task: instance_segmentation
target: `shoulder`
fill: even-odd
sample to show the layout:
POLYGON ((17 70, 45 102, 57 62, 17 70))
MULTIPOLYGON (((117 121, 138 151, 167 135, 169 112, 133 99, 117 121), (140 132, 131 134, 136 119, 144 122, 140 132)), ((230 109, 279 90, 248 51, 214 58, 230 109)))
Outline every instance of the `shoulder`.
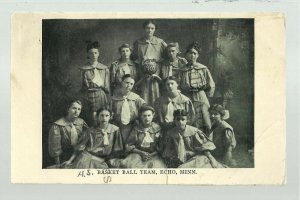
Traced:
POLYGON ((194 69, 199 70, 204 69, 208 69, 206 66, 200 63, 196 63, 194 66, 194 69))
POLYGON ((55 121, 53 125, 55 126, 59 126, 64 127, 68 125, 68 124, 65 119, 66 118, 62 118, 58 119, 57 121, 55 121))
POLYGON ((75 124, 85 127, 89 127, 88 126, 85 121, 81 118, 77 118, 74 123, 75 124))
POLYGON ((182 57, 178 57, 180 56, 176 57, 178 58, 178 62, 183 65, 184 65, 188 63, 186 59, 182 57))
POLYGON ((94 69, 92 67, 92 65, 91 67, 88 63, 86 64, 83 66, 79 67, 79 69, 83 71, 88 70, 94 69))
POLYGON ((192 101, 188 98, 188 97, 180 93, 179 96, 178 101, 179 99, 180 103, 184 103, 192 101))
POLYGON ((114 132, 119 131, 119 127, 115 125, 109 123, 108 126, 108 132, 112 132, 110 133, 114 132))
POLYGON ((192 136, 199 132, 199 129, 195 127, 188 125, 186 125, 186 129, 184 135, 187 136, 192 136))
POLYGON ((142 98, 137 94, 133 92, 130 92, 130 93, 127 98, 127 99, 132 100, 137 100, 142 98))
POLYGON ((96 67, 98 69, 106 70, 109 68, 107 66, 101 63, 98 63, 96 67))
POLYGON ((156 124, 158 123, 153 122, 152 123, 151 127, 153 132, 155 133, 160 131, 161 129, 160 125, 156 124))
POLYGON ((225 129, 230 129, 232 132, 233 130, 232 126, 227 123, 227 122, 223 120, 221 123, 221 126, 225 129))

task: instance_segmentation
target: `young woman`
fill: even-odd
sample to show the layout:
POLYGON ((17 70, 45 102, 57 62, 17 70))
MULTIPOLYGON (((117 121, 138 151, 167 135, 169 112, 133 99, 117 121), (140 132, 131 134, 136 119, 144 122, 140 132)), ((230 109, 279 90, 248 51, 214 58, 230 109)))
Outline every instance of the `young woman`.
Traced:
POLYGON ((112 114, 111 110, 107 108, 99 108, 96 113, 97 125, 89 129, 85 135, 84 141, 81 144, 81 150, 83 150, 75 159, 72 165, 73 168, 80 169, 86 169, 90 168, 105 169, 109 167, 105 162, 113 158, 118 157, 123 150, 123 143, 121 135, 118 127, 114 125, 109 123, 111 118, 112 114))
POLYGON ((180 77, 180 88, 183 94, 190 98, 193 103, 196 112, 195 125, 198 128, 202 130, 207 134, 209 133, 211 127, 211 123, 208 109, 209 109, 210 105, 207 96, 212 98, 215 88, 215 84, 208 68, 205 66, 197 62, 200 52, 200 48, 198 44, 194 42, 188 46, 186 53, 186 58, 188 63, 181 72, 180 77))
POLYGON ((236 146, 236 141, 233 129, 229 124, 225 121, 224 120, 229 118, 229 113, 220 105, 216 104, 210 108, 210 112, 212 120, 212 128, 209 137, 214 143, 216 145, 216 149, 213 152, 214 157, 225 164, 229 166, 235 167, 236 166, 236 162, 232 157, 232 152, 233 150, 236 146))
POLYGON ((48 143, 48 148, 50 156, 54 159, 56 165, 51 168, 61 168, 68 167, 71 163, 73 153, 79 148, 78 144, 83 136, 83 132, 89 128, 83 119, 79 118, 81 112, 82 104, 79 100, 73 100, 68 104, 67 111, 67 115, 54 122, 49 132, 48 143))
POLYGON ((174 76, 170 76, 164 80, 165 87, 166 93, 163 94, 155 103, 156 116, 157 116, 159 122, 164 128, 165 129, 173 126, 174 119, 173 114, 175 110, 181 109, 187 111, 188 115, 188 123, 191 124, 193 123, 195 117, 195 113, 193 105, 190 99, 184 95, 178 90, 178 86, 179 82, 177 78, 174 76))
POLYGON ((223 165, 217 162, 210 152, 215 149, 215 145, 210 141, 208 139, 203 132, 196 128, 191 126, 187 125, 187 117, 188 113, 184 110, 176 110, 174 113, 175 126, 167 132, 167 136, 165 142, 165 149, 163 155, 169 167, 190 168, 214 168, 223 167, 223 165))
POLYGON ((115 91, 112 97, 112 109, 114 113, 114 115, 113 122, 119 127, 124 141, 126 141, 133 127, 135 121, 138 117, 138 111, 143 104, 145 104, 145 101, 138 95, 131 91, 134 85, 134 80, 131 76, 130 74, 127 74, 123 76, 122 80, 121 87, 115 91))
POLYGON ((166 48, 167 59, 163 60, 161 66, 161 78, 164 79, 165 79, 170 76, 174 76, 178 78, 179 78, 179 73, 187 63, 186 59, 178 56, 178 55, 180 52, 179 48, 179 44, 177 42, 175 43, 169 43, 166 48))
POLYGON ((125 168, 167 168, 160 156, 161 151, 162 147, 161 138, 161 130, 159 125, 153 122, 152 122, 154 114, 154 108, 145 105, 140 108, 139 113, 139 123, 134 127, 129 136, 126 143, 126 151, 130 154, 122 162, 121 166, 125 168))
POLYGON ((145 32, 145 36, 137 40, 134 44, 134 52, 133 54, 136 59, 136 61, 139 65, 140 75, 140 81, 137 82, 136 86, 140 95, 148 104, 153 106, 153 104, 158 97, 160 96, 160 92, 159 87, 161 78, 159 77, 160 73, 160 67, 159 63, 162 59, 162 57, 164 50, 167 45, 163 40, 153 35, 157 27, 153 21, 149 20, 144 23, 143 26, 145 32))
POLYGON ((87 98, 89 106, 89 118, 88 120, 90 124, 94 123, 94 117, 97 110, 102 107, 110 103, 110 76, 109 69, 104 65, 98 62, 99 56, 99 50, 100 46, 98 42, 89 42, 87 45, 87 51, 88 63, 84 66, 80 68, 82 76, 83 84, 82 88, 87 98))
POLYGON ((131 58, 132 49, 129 44, 122 44, 119 48, 119 52, 121 56, 117 61, 113 62, 110 69, 111 77, 110 82, 111 80, 111 87, 112 91, 116 88, 120 86, 122 81, 122 77, 126 74, 130 74, 134 79, 136 81, 138 80, 137 65, 131 58))

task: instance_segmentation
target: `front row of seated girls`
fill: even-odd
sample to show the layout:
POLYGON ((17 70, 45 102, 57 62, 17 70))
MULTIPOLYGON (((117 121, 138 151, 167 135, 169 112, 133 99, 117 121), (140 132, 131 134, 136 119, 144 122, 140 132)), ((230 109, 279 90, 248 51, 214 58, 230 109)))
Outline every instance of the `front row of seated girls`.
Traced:
POLYGON ((71 103, 68 109, 67 116, 55 122, 50 131, 49 136, 49 149, 50 155, 55 159, 55 165, 48 168, 73 168, 78 169, 95 168, 99 169, 114 168, 202 168, 220 168, 234 165, 231 152, 236 143, 232 127, 223 120, 225 113, 224 109, 219 105, 213 106, 211 110, 213 122, 213 127, 210 139, 200 130, 187 124, 188 115, 187 111, 180 109, 173 112, 174 122, 174 126, 164 133, 160 126, 152 121, 156 111, 151 107, 145 104, 140 107, 138 121, 134 126, 125 142, 118 127, 110 123, 112 116, 112 111, 107 108, 101 108, 96 111, 96 119, 97 123, 92 127, 88 128, 84 121, 79 116, 81 109, 81 102, 77 100, 71 103))

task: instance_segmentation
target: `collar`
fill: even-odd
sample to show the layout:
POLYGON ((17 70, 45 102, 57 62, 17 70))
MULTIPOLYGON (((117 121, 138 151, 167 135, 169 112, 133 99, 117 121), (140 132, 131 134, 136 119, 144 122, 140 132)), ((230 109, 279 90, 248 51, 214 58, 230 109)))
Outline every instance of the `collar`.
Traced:
POLYGON ((147 40, 146 37, 143 37, 137 40, 138 43, 143 44, 148 44, 148 42, 151 44, 156 45, 160 43, 161 43, 161 39, 155 36, 153 36, 151 40, 147 40))
POLYGON ((189 71, 193 69, 197 70, 206 69, 208 68, 204 65, 199 63, 196 63, 193 65, 186 64, 183 70, 184 71, 189 71))
MULTIPOLYGON (((132 101, 136 100, 140 98, 140 96, 133 92, 131 92, 127 95, 126 99, 127 97, 127 100, 132 100, 132 101)), ((120 95, 122 94, 116 93, 112 96, 113 101, 114 100, 119 101, 123 101, 125 99, 124 96, 120 95)))
MULTIPOLYGON (((95 69, 88 63, 84 66, 79 68, 82 70, 88 70, 95 69)), ((104 65, 100 63, 99 63, 94 67, 101 70, 107 69, 108 68, 104 65)))
MULTIPOLYGON (((106 129, 104 130, 108 133, 106 134, 111 134, 118 129, 118 127, 114 125, 109 123, 106 129)), ((101 129, 98 127, 93 127, 92 130, 92 132, 99 133, 101 132, 101 129)))
POLYGON ((169 102, 170 98, 172 101, 172 102, 177 103, 179 104, 184 103, 190 100, 189 99, 189 98, 182 94, 181 93, 180 89, 179 91, 178 89, 178 94, 179 95, 175 96, 172 100, 168 95, 165 95, 161 97, 163 102, 165 103, 169 103, 170 101, 169 102))
MULTIPOLYGON (((73 123, 72 122, 67 121, 66 118, 62 117, 64 118, 61 118, 58 120, 54 122, 54 124, 65 127, 66 126, 68 126, 72 124, 73 123)), ((81 125, 83 123, 83 119, 79 118, 77 118, 77 120, 76 118, 74 122, 73 122, 74 125, 81 125)))
POLYGON ((121 59, 119 59, 116 61, 112 63, 116 65, 122 66, 126 64, 131 66, 135 66, 136 64, 134 61, 130 60, 129 61, 125 63, 121 63, 121 59))
MULTIPOLYGON (((189 137, 195 135, 195 133, 197 130, 198 129, 189 125, 186 125, 186 127, 183 133, 182 132, 182 137, 189 137)), ((174 127, 168 131, 168 135, 173 138, 179 138, 179 133, 180 135, 179 129, 178 131, 177 127, 174 127)))
MULTIPOLYGON (((161 129, 161 127, 157 124, 153 122, 152 122, 150 127, 148 128, 148 132, 152 134, 158 133, 161 129)), ((138 123, 137 121, 137 124, 134 129, 139 133, 144 133, 145 131, 144 132, 144 128, 139 121, 138 123)))

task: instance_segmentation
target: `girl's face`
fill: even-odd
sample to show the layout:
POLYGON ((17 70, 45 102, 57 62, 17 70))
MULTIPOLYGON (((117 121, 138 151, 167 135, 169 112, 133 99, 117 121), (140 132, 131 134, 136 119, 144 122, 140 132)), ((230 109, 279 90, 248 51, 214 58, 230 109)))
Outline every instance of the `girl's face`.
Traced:
POLYGON ((122 81, 122 86, 123 90, 127 91, 127 92, 131 91, 134 85, 134 79, 133 79, 129 77, 125 79, 122 81))
POLYGON ((75 102, 71 103, 73 104, 68 108, 67 116, 70 118, 76 118, 80 115, 81 111, 81 105, 75 102))
POLYGON ((131 52, 130 48, 122 48, 120 51, 121 57, 124 59, 129 59, 131 54, 131 52))
POLYGON ((97 118, 97 119, 99 123, 104 125, 108 124, 111 117, 111 115, 109 111, 105 110, 104 110, 100 112, 97 118))
POLYGON ((141 121, 143 125, 150 125, 152 122, 154 115, 154 114, 151 110, 147 110, 143 112, 140 117, 141 121))
POLYGON ((175 47, 169 47, 167 51, 168 57, 171 59, 175 59, 178 53, 178 49, 175 47))
POLYGON ((221 114, 219 112, 213 111, 211 113, 211 117, 213 121, 221 121, 222 119, 221 114))
POLYGON ((168 92, 172 93, 177 91, 178 85, 176 81, 172 80, 168 80, 166 83, 166 88, 168 92))
POLYGON ((99 55, 99 50, 95 48, 91 49, 88 51, 88 57, 91 62, 93 62, 98 61, 99 55))
POLYGON ((145 29, 146 35, 146 36, 151 37, 154 35, 155 29, 155 25, 151 23, 147 25, 146 24, 144 31, 145 29))
POLYGON ((197 58, 198 60, 199 55, 197 50, 193 48, 189 50, 186 54, 186 59, 190 62, 194 62, 192 63, 196 62, 197 58))
POLYGON ((187 122, 187 116, 176 116, 174 120, 175 124, 175 126, 181 130, 184 130, 186 126, 187 122))

